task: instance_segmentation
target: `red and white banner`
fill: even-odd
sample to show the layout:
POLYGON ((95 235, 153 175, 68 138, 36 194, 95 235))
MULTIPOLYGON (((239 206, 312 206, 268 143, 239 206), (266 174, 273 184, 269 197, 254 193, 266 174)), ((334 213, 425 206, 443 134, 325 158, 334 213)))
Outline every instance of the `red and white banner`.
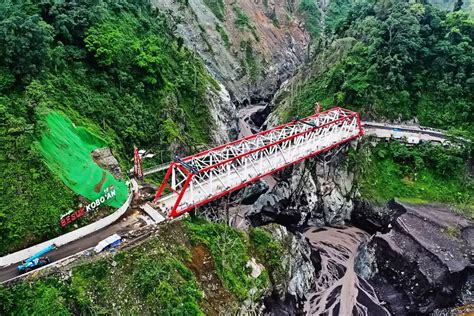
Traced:
POLYGON ((134 147, 134 176, 138 179, 143 179, 143 174, 142 163, 142 159, 139 152, 138 148, 135 145, 134 147))

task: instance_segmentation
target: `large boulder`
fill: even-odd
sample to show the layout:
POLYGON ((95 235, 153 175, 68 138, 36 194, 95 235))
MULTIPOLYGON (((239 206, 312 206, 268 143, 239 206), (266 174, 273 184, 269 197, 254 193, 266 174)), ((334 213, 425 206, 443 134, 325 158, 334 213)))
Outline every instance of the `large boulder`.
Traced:
POLYGON ((471 261, 473 240, 472 239, 473 222, 456 214, 446 206, 440 205, 425 205, 397 204, 407 211, 391 221, 392 215, 383 215, 391 212, 382 213, 376 212, 372 214, 366 213, 372 220, 365 223, 375 229, 385 227, 387 222, 392 223, 393 227, 389 232, 384 234, 378 233, 373 237, 366 250, 361 252, 364 256, 359 265, 360 270, 370 281, 393 314, 400 315, 431 313, 436 309, 462 305, 472 302, 473 296, 473 262, 471 261))
POLYGON ((249 185, 244 188, 239 192, 238 201, 243 204, 248 205, 255 203, 259 197, 263 194, 268 191, 269 187, 267 183, 263 181, 257 181, 249 185))
POLYGON ((106 147, 104 148, 98 148, 92 151, 91 155, 93 159, 96 163, 98 165, 102 168, 111 172, 111 173, 116 179, 120 179, 122 175, 121 169, 118 160, 114 157, 110 148, 106 147))
POLYGON ((341 162, 341 154, 337 154, 328 161, 312 159, 297 165, 280 175, 281 180, 274 186, 272 190, 260 196, 254 204, 247 216, 253 225, 261 225, 267 223, 274 222, 298 229, 309 225, 319 227, 324 226, 343 227, 351 217, 354 206, 352 201, 353 191, 353 176, 341 162))
POLYGON ((302 226, 308 210, 306 209, 292 207, 289 203, 292 191, 288 182, 278 182, 271 191, 261 195, 251 207, 245 216, 252 226, 259 226, 271 223, 277 223, 295 229, 302 226))
POLYGON ((351 222, 355 225, 371 234, 375 234, 377 232, 388 233, 393 225, 394 222, 398 217, 406 212, 406 210, 404 206, 398 202, 392 199, 383 206, 378 206, 364 201, 354 200, 354 211, 351 216, 351 222))

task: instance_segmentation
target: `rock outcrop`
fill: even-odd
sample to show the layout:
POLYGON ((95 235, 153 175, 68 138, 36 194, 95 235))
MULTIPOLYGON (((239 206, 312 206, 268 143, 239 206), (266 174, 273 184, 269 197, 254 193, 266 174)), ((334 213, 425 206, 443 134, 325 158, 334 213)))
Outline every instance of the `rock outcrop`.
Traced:
MULTIPOLYGON (((321 157, 317 160, 308 161, 278 175, 280 179, 273 189, 259 197, 246 216, 250 223, 255 226, 271 223, 278 223, 296 232, 307 226, 316 227, 330 226, 335 227, 342 227, 348 224, 354 225, 373 235, 366 244, 362 243, 355 264, 356 274, 368 281, 374 289, 382 306, 395 315, 422 314, 429 313, 436 309, 452 307, 472 302, 474 297, 474 260, 474 223, 462 217, 444 205, 412 205, 391 200, 384 207, 356 200, 353 185, 353 178, 342 159, 343 151, 333 156, 321 157)), ((281 314, 292 314, 282 306, 296 306, 298 302, 288 286, 286 298, 269 302, 278 308, 281 314)), ((311 278, 314 282, 313 275, 309 274, 297 282, 304 284, 311 278)), ((313 246, 313 253, 317 253, 317 248, 313 246)), ((318 273, 320 269, 316 266, 314 271, 318 273)))
POLYGON ((284 246, 284 256, 282 260, 283 268, 286 273, 284 280, 279 280, 272 294, 266 297, 264 315, 295 315, 301 308, 297 303, 301 301, 305 296, 305 294, 312 290, 314 286, 316 274, 316 270, 321 260, 318 253, 313 251, 307 239, 302 234, 294 234, 288 231, 285 227, 275 224, 271 224, 266 227, 268 231, 272 234, 273 238, 280 241, 284 246))
POLYGON ((321 157, 301 163, 285 174, 281 174, 282 180, 277 183, 272 190, 260 196, 247 214, 249 221, 254 225, 260 225, 272 222, 276 222, 291 228, 296 229, 308 226, 326 226, 342 227, 350 218, 354 206, 352 200, 353 175, 347 170, 347 166, 342 163, 342 154, 335 152, 331 152, 321 157))
POLYGON ((399 216, 407 212, 405 208, 402 204, 392 199, 383 206, 378 206, 364 201, 354 200, 354 210, 351 216, 351 223, 371 234, 374 234, 378 232, 384 233, 388 233, 399 216))
POLYGON ((416 205, 404 204, 407 212, 396 219, 389 233, 375 235, 362 253, 363 258, 359 260, 359 271, 367 278, 377 291, 381 300, 385 301, 387 308, 396 315, 405 315, 417 313, 431 313, 434 309, 451 307, 471 303, 474 298, 473 277, 474 273, 472 255, 474 242, 473 237, 474 228, 472 222, 456 214, 446 206, 440 205, 416 205))
POLYGON ((215 6, 212 10, 203 0, 176 1, 172 0, 152 1, 152 4, 174 19, 176 26, 176 34, 183 39, 185 44, 197 52, 200 56, 209 70, 219 82, 225 85, 235 103, 245 105, 261 99, 270 99, 284 80, 288 79, 295 69, 304 60, 309 37, 302 27, 299 19, 284 0, 278 0, 270 2, 243 0, 236 2, 222 1, 222 8, 217 0, 215 6), (219 10, 218 18, 215 10, 219 10))
POLYGON ((230 95, 226 88, 220 83, 218 92, 210 88, 206 92, 206 103, 207 103, 212 117, 216 125, 216 128, 212 129, 212 141, 216 144, 223 144, 235 139, 239 133, 238 120, 235 114, 236 112, 236 107, 231 101, 230 95))
POLYGON ((309 37, 296 13, 295 4, 284 0, 265 2, 246 0, 236 2, 222 1, 209 2, 204 0, 177 1, 173 0, 152 1, 152 5, 168 16, 174 25, 176 35, 184 40, 184 44, 199 55, 209 72, 220 85, 218 93, 209 88, 205 97, 216 125, 212 137, 213 143, 218 144, 235 139, 239 135, 237 106, 270 102, 283 81, 288 79, 305 58, 309 37))
POLYGON ((106 147, 104 148, 98 148, 92 151, 91 155, 97 165, 106 170, 110 171, 113 176, 117 179, 120 179, 122 175, 121 169, 118 160, 114 157, 110 148, 106 147))

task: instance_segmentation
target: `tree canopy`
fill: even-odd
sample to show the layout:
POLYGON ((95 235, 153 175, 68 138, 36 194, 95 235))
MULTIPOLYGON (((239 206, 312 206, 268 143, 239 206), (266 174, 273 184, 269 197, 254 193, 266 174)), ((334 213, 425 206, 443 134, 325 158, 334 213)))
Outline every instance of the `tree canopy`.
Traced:
MULTIPOLYGON (((430 5, 411 1, 380 1, 368 0, 342 4, 338 0, 329 11, 328 22, 324 36, 329 41, 322 41, 314 60, 320 60, 324 63, 334 43, 351 40, 351 48, 330 69, 311 78, 307 78, 308 83, 294 104, 291 115, 298 111, 309 113, 315 101, 324 100, 325 105, 336 104, 356 108, 371 118, 406 119, 418 118, 422 124, 458 131, 474 136, 474 98, 472 92, 474 88, 473 62, 474 58, 474 20, 463 10, 448 12, 430 5)), ((324 67, 321 63, 313 62, 314 67, 324 67)))
POLYGON ((174 27, 160 12, 152 8, 148 1, 99 1, 91 0, 69 1, 20 1, 6 0, 0 2, 0 167, 0 187, 3 195, 0 201, 0 255, 62 233, 58 224, 59 216, 78 206, 78 199, 45 165, 36 144, 48 127, 44 122, 47 112, 60 111, 75 124, 84 127, 105 140, 126 170, 133 145, 169 154, 171 150, 183 153, 192 147, 208 142, 212 123, 207 106, 203 101, 205 92, 212 80, 199 59, 183 45, 183 41, 173 35, 174 27))

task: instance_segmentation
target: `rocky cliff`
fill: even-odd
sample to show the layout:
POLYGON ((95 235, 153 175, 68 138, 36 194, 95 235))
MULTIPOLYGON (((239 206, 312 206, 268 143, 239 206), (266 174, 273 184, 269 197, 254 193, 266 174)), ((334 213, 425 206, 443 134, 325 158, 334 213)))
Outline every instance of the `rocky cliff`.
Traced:
POLYGON ((288 78, 295 69, 303 60, 309 38, 302 27, 301 22, 295 13, 297 4, 292 1, 277 0, 273 1, 254 1, 250 0, 234 1, 222 1, 191 0, 187 1, 161 0, 152 2, 156 7, 167 12, 175 21, 177 35, 183 38, 185 44, 196 51, 201 57, 211 73, 227 88, 231 95, 232 101, 238 104, 252 103, 255 99, 270 98, 281 83, 288 78))
POLYGON ((263 302, 265 315, 293 315, 300 311, 302 307, 299 303, 303 300, 306 294, 314 288, 316 273, 320 264, 321 259, 318 253, 312 250, 311 246, 306 238, 301 234, 294 234, 290 232, 282 225, 272 224, 266 227, 272 234, 273 238, 285 246, 285 253, 282 259, 283 270, 285 271, 285 276, 274 285, 273 292, 266 297, 263 302))
POLYGON ((473 222, 455 214, 452 209, 444 205, 422 205, 404 204, 405 213, 397 217, 393 224, 393 228, 386 234, 377 233, 360 253, 359 260, 359 271, 376 289, 381 299, 391 312, 397 315, 406 315, 416 313, 429 313, 436 309, 463 305, 472 303, 474 299, 473 268, 473 222))
POLYGON ((185 45, 194 50, 202 59, 208 70, 220 85, 220 92, 208 92, 208 102, 217 127, 214 131, 213 140, 217 143, 238 137, 238 114, 235 107, 270 101, 282 82, 288 79, 297 67, 303 62, 309 38, 296 12, 297 2, 280 0, 272 1, 230 1, 188 0, 184 1, 168 0, 152 1, 159 10, 166 13, 174 23, 176 35, 183 39, 185 45))
MULTIPOLYGON (((341 283, 345 293, 358 296, 353 305, 363 301, 371 303, 365 306, 381 313, 426 313, 438 308, 464 303, 470 300, 472 267, 468 260, 468 245, 472 243, 472 223, 454 226, 446 224, 447 217, 440 216, 438 222, 422 218, 423 206, 404 207, 392 201, 385 207, 378 207, 356 200, 355 179, 344 158, 348 148, 344 147, 297 165, 266 180, 268 185, 261 184, 245 190, 239 201, 247 206, 230 208, 230 223, 244 230, 249 224, 256 226, 271 224, 268 228, 276 239, 287 241, 287 256, 284 260, 287 274, 264 300, 264 313, 272 315, 292 314, 305 310, 329 310, 323 306, 330 290, 341 291, 336 301, 340 303, 344 291, 333 285, 341 283), (342 240, 329 245, 318 239, 308 240, 313 234, 324 237, 339 236, 342 240), (337 256, 341 246, 349 259, 331 263, 331 257, 337 256), (300 233, 310 227, 305 236, 300 233), (301 302, 308 298, 304 308, 301 302), (337 272, 329 275, 331 268, 337 272), (463 285, 456 289, 456 282, 463 285), (358 228, 346 228, 355 224, 358 228), (330 277, 334 284, 326 282, 330 277)), ((191 0, 181 1, 155 1, 154 5, 171 16, 176 26, 176 34, 200 56, 220 87, 218 91, 209 91, 208 96, 211 112, 217 125, 213 141, 220 143, 243 135, 238 108, 258 104, 262 106, 248 117, 252 124, 247 124, 248 130, 254 132, 260 127, 276 126, 290 115, 305 115, 294 108, 295 99, 306 93, 308 82, 327 71, 348 53, 356 40, 352 38, 343 38, 332 42, 325 52, 315 53, 315 57, 294 75, 308 53, 309 37, 297 12, 299 1, 229 1, 191 0)), ((343 308, 350 309, 352 304, 342 306, 331 301, 328 309, 333 312, 343 308)), ((318 1, 318 6, 324 10, 328 7, 328 1, 318 1)))
MULTIPOLYGON (((246 215, 251 224, 257 226, 275 222, 285 226, 294 232, 305 231, 305 237, 309 240, 313 261, 316 267, 299 280, 306 290, 304 310, 334 313, 343 306, 328 300, 327 308, 320 302, 326 300, 329 289, 338 292, 337 303, 343 294, 352 293, 367 304, 368 310, 374 312, 381 306, 380 313, 392 313, 397 315, 424 314, 432 312, 436 309, 448 308, 470 303, 473 299, 473 222, 455 213, 455 210, 445 205, 401 204, 393 199, 384 206, 358 201, 354 183, 354 178, 343 158, 345 154, 345 149, 308 161, 276 176, 279 180, 273 189, 259 196, 246 215), (333 284, 338 284, 348 289, 344 291, 333 284), (337 262, 338 255, 345 259, 337 262), (304 286, 311 281, 313 286, 304 286), (358 277, 351 273, 355 269, 358 277), (351 261, 356 255, 355 264, 351 261), (358 226, 356 231, 351 225, 358 226), (347 251, 350 255, 342 255, 347 251), (359 295, 365 295, 365 300, 359 295)), ((287 294, 297 301, 302 298, 287 286, 287 294)), ((285 306, 299 306, 287 297, 285 306)))
POLYGON ((344 226, 350 218, 353 207, 353 175, 343 161, 343 156, 340 152, 346 152, 348 147, 343 147, 327 153, 319 157, 302 163, 276 176, 280 180, 272 190, 260 196, 247 214, 247 218, 254 225, 260 225, 272 222, 276 222, 287 226, 293 229, 299 229, 309 226, 321 227, 325 225, 329 226, 340 227, 344 226))

